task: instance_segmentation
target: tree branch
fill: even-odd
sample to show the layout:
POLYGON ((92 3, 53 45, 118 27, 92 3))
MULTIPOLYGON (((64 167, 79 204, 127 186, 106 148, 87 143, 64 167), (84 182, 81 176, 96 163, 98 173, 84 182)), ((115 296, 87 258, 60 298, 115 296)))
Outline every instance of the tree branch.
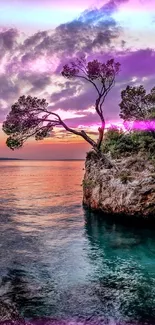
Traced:
POLYGON ((66 130, 67 131, 79 136, 83 137, 85 140, 95 148, 97 144, 96 143, 95 141, 88 136, 84 130, 78 131, 67 126, 64 122, 64 121, 61 120, 61 124, 66 130))
POLYGON ((92 84, 93 84, 93 85, 97 91, 100 96, 100 92, 95 83, 91 80, 86 77, 78 75, 75 77, 84 79, 92 84))

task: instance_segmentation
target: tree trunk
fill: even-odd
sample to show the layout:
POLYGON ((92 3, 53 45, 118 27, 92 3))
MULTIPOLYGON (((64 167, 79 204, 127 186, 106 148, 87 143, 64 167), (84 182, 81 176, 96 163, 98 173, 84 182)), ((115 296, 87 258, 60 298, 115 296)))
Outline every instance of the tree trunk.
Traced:
POLYGON ((105 127, 105 121, 102 121, 102 126, 98 128, 99 133, 99 137, 97 141, 97 148, 100 150, 103 139, 105 127))

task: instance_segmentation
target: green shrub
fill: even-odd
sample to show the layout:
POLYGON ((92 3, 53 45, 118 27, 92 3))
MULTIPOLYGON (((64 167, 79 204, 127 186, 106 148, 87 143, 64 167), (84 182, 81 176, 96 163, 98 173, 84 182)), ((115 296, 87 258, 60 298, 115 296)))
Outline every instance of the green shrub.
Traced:
POLYGON ((147 155, 150 159, 154 160, 155 158, 155 132, 147 131, 134 131, 126 132, 126 133, 116 127, 114 128, 110 128, 105 135, 102 146, 102 150, 104 154, 110 152, 113 158, 118 158, 122 156, 129 156, 133 154, 141 153, 147 155))

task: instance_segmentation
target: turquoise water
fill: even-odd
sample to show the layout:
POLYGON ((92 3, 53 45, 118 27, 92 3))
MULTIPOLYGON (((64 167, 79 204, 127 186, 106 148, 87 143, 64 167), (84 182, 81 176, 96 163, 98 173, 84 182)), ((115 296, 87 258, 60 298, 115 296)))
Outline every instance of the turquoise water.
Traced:
POLYGON ((83 209, 82 204, 82 184, 84 161, 51 162, 27 161, 18 161, 10 162, 0 161, 0 168, 0 264, 0 299, 16 305, 19 312, 26 319, 43 318, 47 317, 51 319, 69 321, 110 324, 131 323, 155 323, 155 231, 151 229, 140 229, 121 225, 83 209))

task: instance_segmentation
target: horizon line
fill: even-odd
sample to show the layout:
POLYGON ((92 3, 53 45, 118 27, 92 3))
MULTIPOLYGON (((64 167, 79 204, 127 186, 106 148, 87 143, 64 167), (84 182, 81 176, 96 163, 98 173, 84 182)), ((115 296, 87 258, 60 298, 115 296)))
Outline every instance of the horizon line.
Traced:
POLYGON ((28 161, 26 160, 35 161, 82 161, 86 159, 84 158, 74 159, 70 158, 64 159, 66 158, 58 159, 39 159, 23 158, 14 158, 4 157, 0 157, 0 160, 18 160, 22 161, 20 160, 26 161, 24 160, 28 161))

